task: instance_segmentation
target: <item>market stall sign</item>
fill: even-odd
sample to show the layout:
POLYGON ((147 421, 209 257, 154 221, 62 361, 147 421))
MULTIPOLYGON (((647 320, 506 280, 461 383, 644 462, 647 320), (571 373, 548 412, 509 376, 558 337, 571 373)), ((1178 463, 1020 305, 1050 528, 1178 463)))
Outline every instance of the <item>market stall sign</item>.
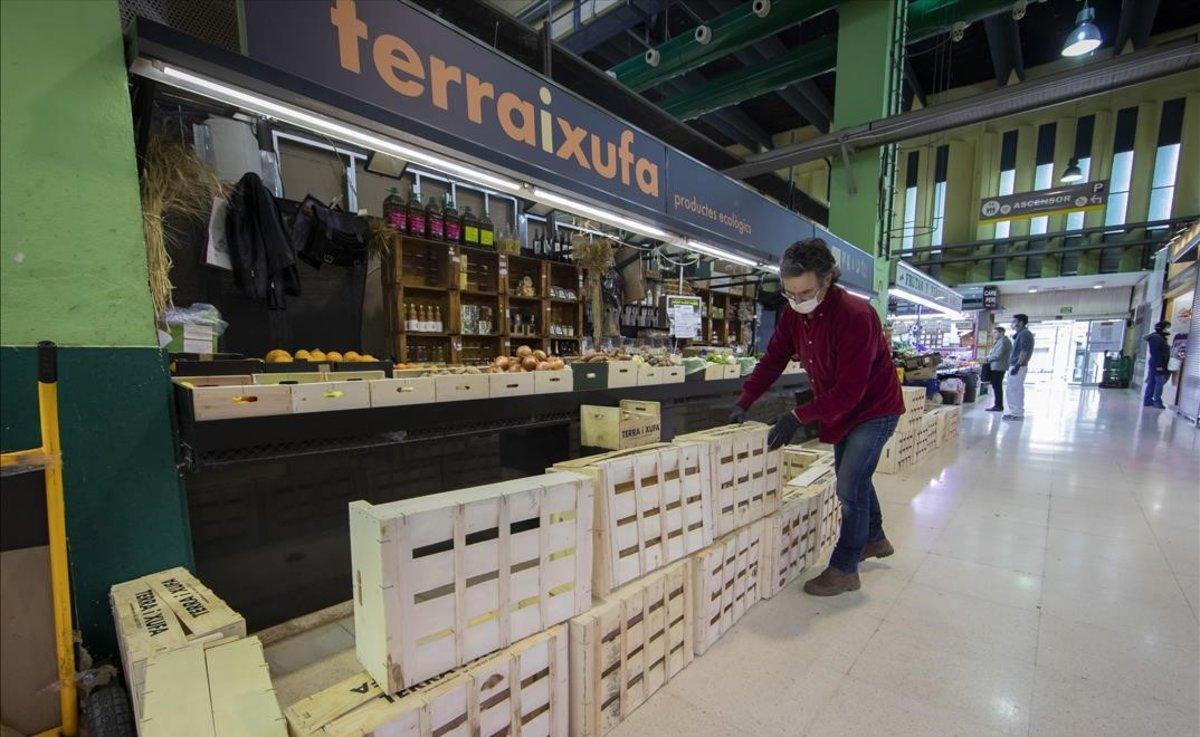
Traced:
POLYGON ((1000 293, 998 285, 984 285, 982 295, 982 305, 983 309, 989 309, 994 310, 999 308, 999 295, 1000 293))
POLYGON ((1076 211, 1088 211, 1101 209, 1106 206, 1108 193, 1108 179, 1075 185, 1040 190, 1018 194, 987 197, 980 200, 979 223, 985 223, 1032 218, 1076 211))
POLYGON ((948 309, 961 312, 963 301, 961 295, 949 287, 941 283, 903 261, 897 261, 894 282, 894 286, 921 297, 931 300, 948 309))
POLYGON ((665 299, 670 326, 670 332, 673 337, 683 339, 694 339, 700 336, 702 299, 698 296, 684 295, 667 295, 665 299))
POLYGON ((404 2, 244 0, 246 51, 251 57, 438 130, 663 212, 666 145, 404 2))

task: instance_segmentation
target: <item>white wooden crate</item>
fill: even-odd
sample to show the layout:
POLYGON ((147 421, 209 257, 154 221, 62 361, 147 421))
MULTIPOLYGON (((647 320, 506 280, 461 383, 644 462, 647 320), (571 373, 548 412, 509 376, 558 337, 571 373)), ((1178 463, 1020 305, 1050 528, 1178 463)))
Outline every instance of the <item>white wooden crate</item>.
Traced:
POLYGON ((781 485, 781 454, 779 450, 769 451, 767 445, 768 425, 756 422, 747 422, 742 424, 728 425, 678 436, 675 442, 701 442, 707 445, 712 487, 712 503, 713 537, 723 535, 777 510, 781 485))
POLYGON ((819 479, 826 474, 833 471, 835 460, 833 452, 796 445, 787 445, 780 449, 781 479, 785 494, 788 486, 805 486, 819 479))
POLYGON ((591 607, 593 486, 587 475, 560 472, 374 506, 362 501, 350 504, 350 518, 357 659, 388 692, 409 687, 565 620, 591 607))
POLYGON ((658 444, 592 456, 556 464, 554 468, 588 474, 596 482, 595 545, 592 590, 597 596, 606 596, 615 589, 663 566, 701 549, 712 542, 708 473, 704 444, 692 442, 680 442, 673 444, 658 444))
POLYGON ((371 406, 377 407, 432 403, 436 401, 435 383, 433 377, 402 378, 382 379, 368 381, 371 406))
POLYGON ((286 737, 287 726, 278 704, 260 642, 256 636, 211 644, 194 642, 186 646, 152 655, 147 664, 143 711, 138 723, 140 737, 177 737, 182 734, 197 737, 286 737))
POLYGON ((796 477, 784 486, 778 514, 765 518, 761 596, 767 599, 780 591, 796 576, 808 567, 816 564, 820 545, 818 538, 821 529, 820 524, 829 497, 835 495, 835 478, 831 467, 823 469, 810 467, 807 472, 796 477))
POLYGON ((140 717, 145 680, 145 670, 148 659, 156 654, 180 648, 192 642, 214 642, 221 639, 245 637, 246 627, 244 619, 186 569, 177 567, 111 586, 109 595, 119 651, 135 717, 140 717))
POLYGON ((292 405, 292 413, 305 413, 369 408, 371 404, 369 381, 358 380, 356 381, 328 381, 316 383, 298 384, 291 387, 292 405))
POLYGON ((694 650, 696 655, 702 654, 736 623, 750 607, 760 599, 760 571, 762 556, 763 521, 759 520, 723 537, 711 546, 693 556, 691 574, 693 578, 694 624, 694 650))
POLYGON ((378 737, 472 737, 488 735, 518 735, 522 737, 569 737, 568 673, 569 667, 567 625, 559 624, 449 673, 402 691, 388 693, 365 671, 287 707, 285 713, 292 737, 339 737, 371 735, 378 737))
POLYGON ((575 737, 601 737, 623 720, 652 694, 689 664, 694 658, 691 591, 688 559, 672 564, 616 591, 591 610, 570 621, 571 698, 571 734, 575 737))

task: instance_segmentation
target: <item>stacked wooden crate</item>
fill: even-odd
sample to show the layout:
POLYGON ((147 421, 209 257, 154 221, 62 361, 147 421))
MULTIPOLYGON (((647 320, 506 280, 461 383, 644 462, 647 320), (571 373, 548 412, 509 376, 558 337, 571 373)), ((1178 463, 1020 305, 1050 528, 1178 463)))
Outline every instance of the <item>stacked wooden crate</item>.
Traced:
POLYGON ((941 410, 938 408, 922 414, 916 435, 914 459, 914 464, 920 464, 937 449, 940 444, 941 437, 939 433, 941 410))
POLYGON ((876 473, 893 474, 900 473, 912 467, 915 462, 916 432, 901 435, 898 428, 882 449, 879 461, 876 468, 876 473))
POLYGON ((784 482, 778 513, 765 518, 761 590, 762 598, 769 598, 786 586, 799 573, 817 562, 819 547, 818 535, 825 510, 825 497, 833 493, 834 477, 834 457, 832 452, 795 445, 782 447, 781 462, 784 482))
POLYGON ((820 498, 820 516, 817 533, 815 562, 827 558, 839 538, 842 518, 842 507, 836 493, 836 480, 821 491, 820 498))
POLYGON ((596 500, 592 590, 602 598, 622 586, 705 547, 713 538, 710 512, 708 446, 699 442, 680 441, 673 444, 659 444, 601 454, 556 464, 554 469, 584 474, 594 482, 596 500))
POLYGON ((696 655, 701 655, 735 624, 761 598, 760 583, 765 520, 758 520, 722 537, 711 546, 693 556, 691 563, 694 609, 694 648, 696 655))
POLYGON ((222 639, 245 637, 246 627, 244 619, 186 569, 177 567, 114 585, 110 591, 110 603, 113 614, 118 645, 136 720, 141 717, 146 666, 152 656, 186 647, 191 643, 211 643, 222 639))
POLYGON ((777 510, 781 483, 781 455, 779 450, 771 451, 767 449, 767 437, 769 426, 754 421, 676 436, 676 444, 703 443, 706 447, 712 487, 711 513, 713 537, 725 535, 777 510))
POLYGON ((572 737, 602 737, 693 660, 692 592, 688 560, 681 560, 614 592, 591 610, 570 621, 570 721, 572 737))
POLYGON ((141 737, 177 737, 182 734, 197 737, 286 737, 287 727, 278 704, 260 642, 256 636, 211 643, 197 642, 150 656, 145 669, 145 687, 138 732, 141 737))
POLYGON ((927 390, 923 387, 902 386, 901 390, 905 411, 901 416, 895 432, 896 435, 915 434, 919 428, 921 419, 924 413, 927 390))
POLYGON ((365 670, 389 693, 410 687, 578 615, 591 607, 593 486, 589 476, 559 472, 379 505, 357 502, 350 504, 356 653, 365 670))
POLYGON ((364 735, 408 737, 465 737, 505 735, 528 737, 568 737, 570 725, 568 690, 569 661, 566 624, 559 624, 446 674, 397 693, 385 690, 365 671, 290 706, 285 713, 292 737, 359 737, 364 735))
POLYGON ((962 405, 950 405, 941 407, 940 429, 942 445, 957 438, 961 421, 962 409, 962 405))

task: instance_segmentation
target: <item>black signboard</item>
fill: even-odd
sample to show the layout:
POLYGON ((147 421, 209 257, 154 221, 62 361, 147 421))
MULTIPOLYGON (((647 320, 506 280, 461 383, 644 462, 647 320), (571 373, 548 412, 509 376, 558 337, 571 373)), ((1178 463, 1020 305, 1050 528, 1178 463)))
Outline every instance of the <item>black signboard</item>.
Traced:
POLYGON ((994 310, 999 308, 999 287, 996 285, 985 285, 983 288, 983 294, 982 305, 984 309, 990 309, 994 310))

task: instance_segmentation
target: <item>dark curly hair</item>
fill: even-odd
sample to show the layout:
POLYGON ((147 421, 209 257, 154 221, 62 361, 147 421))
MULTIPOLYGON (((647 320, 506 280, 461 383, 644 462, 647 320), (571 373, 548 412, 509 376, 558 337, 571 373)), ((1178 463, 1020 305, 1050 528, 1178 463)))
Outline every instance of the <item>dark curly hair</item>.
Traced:
POLYGON ((837 283, 839 271, 835 257, 824 240, 820 238, 812 238, 795 242, 787 248, 780 260, 780 278, 790 278, 812 272, 822 279, 832 274, 832 283, 837 283))

